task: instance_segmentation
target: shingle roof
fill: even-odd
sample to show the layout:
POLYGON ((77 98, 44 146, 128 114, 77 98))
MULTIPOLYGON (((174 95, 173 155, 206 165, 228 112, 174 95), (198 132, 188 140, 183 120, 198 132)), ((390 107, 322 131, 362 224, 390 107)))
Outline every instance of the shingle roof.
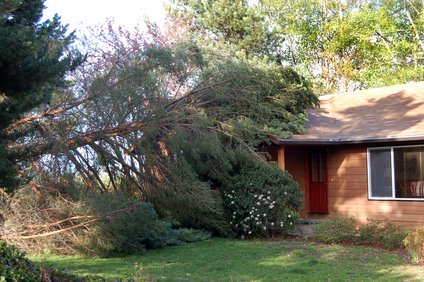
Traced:
POLYGON ((374 139, 378 140, 385 139, 398 140, 412 138, 420 138, 424 140, 424 82, 419 82, 354 92, 324 96, 320 97, 321 107, 309 110, 309 120, 307 123, 307 131, 302 134, 295 134, 291 139, 283 140, 279 140, 279 143, 300 141, 311 142, 350 142, 374 139))

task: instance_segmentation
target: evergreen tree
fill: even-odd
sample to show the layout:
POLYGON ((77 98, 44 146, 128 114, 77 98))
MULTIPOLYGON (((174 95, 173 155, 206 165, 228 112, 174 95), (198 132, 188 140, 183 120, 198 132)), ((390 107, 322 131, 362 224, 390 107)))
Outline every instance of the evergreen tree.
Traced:
POLYGON ((222 49, 222 45, 226 46, 229 50, 249 59, 256 57, 265 58, 281 63, 281 57, 277 51, 282 45, 282 41, 279 37, 277 31, 272 28, 266 18, 257 6, 249 6, 248 1, 244 0, 210 0, 206 1, 196 0, 173 0, 177 7, 172 11, 174 16, 179 13, 190 19, 195 19, 195 30, 202 40, 206 40, 206 44, 217 46, 222 49))
POLYGON ((48 104, 56 87, 64 87, 67 83, 64 77, 66 73, 76 68, 82 61, 82 56, 78 52, 70 50, 70 45, 75 37, 73 32, 66 36, 68 26, 62 26, 57 15, 51 20, 40 23, 45 0, 26 0, 22 1, 7 0, 0 2, 0 140, 0 187, 9 192, 13 191, 21 181, 19 175, 23 162, 34 159, 45 150, 47 146, 33 146, 31 140, 35 136, 40 137, 41 127, 34 118, 29 122, 25 122, 24 118, 39 106, 48 104))

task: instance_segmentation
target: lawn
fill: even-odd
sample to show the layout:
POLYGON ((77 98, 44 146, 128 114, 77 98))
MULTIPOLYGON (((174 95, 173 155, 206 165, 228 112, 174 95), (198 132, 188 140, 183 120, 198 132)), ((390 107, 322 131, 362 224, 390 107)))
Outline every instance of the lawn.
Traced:
POLYGON ((113 278, 144 276, 143 280, 154 281, 323 281, 424 281, 424 273, 420 266, 411 266, 400 256, 389 251, 360 246, 328 245, 302 240, 248 241, 214 238, 202 242, 148 251, 141 255, 126 256, 103 259, 84 259, 75 257, 53 256, 45 256, 31 257, 34 261, 51 263, 56 266, 66 268, 80 274, 98 275, 113 278), (144 269, 140 273, 140 263, 144 269))

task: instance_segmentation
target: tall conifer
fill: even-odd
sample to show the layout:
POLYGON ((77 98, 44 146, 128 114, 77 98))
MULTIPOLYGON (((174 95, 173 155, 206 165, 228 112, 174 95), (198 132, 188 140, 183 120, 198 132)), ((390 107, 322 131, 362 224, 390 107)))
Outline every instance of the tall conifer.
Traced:
POLYGON ((0 3, 0 137, 0 187, 10 192, 14 190, 20 182, 18 175, 23 163, 36 157, 42 152, 43 148, 36 149, 31 144, 30 139, 40 128, 36 121, 23 123, 19 122, 32 111, 41 105, 48 104, 55 89, 66 85, 65 75, 81 63, 82 59, 80 53, 70 50, 70 45, 75 38, 74 33, 67 34, 67 26, 61 25, 60 18, 56 15, 53 19, 40 23, 45 0, 5 0, 0 3))

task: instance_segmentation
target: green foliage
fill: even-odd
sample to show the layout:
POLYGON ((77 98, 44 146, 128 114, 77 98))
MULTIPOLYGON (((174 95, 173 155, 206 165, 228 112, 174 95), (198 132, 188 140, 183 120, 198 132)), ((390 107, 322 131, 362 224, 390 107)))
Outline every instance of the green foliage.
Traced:
POLYGON ((415 227, 415 230, 408 233, 406 237, 403 242, 404 245, 407 249, 411 259, 414 263, 420 260, 424 257, 424 226, 418 226, 420 227, 415 227))
POLYGON ((387 221, 390 219, 386 219, 385 222, 370 219, 366 219, 371 222, 370 223, 360 226, 358 230, 359 236, 359 240, 363 243, 375 245, 379 245, 383 246, 387 248, 393 248, 401 246, 403 241, 407 234, 406 228, 402 225, 396 226, 387 221))
POLYGON ((178 231, 172 229, 172 223, 161 221, 158 216, 151 203, 143 202, 133 198, 128 198, 121 194, 101 194, 95 196, 89 200, 92 215, 101 217, 85 233, 80 240, 80 245, 76 245, 75 248, 85 255, 92 256, 109 256, 114 254, 123 253, 127 254, 143 252, 146 249, 152 249, 169 245, 181 245, 185 243, 178 239, 178 231))
POLYGON ((73 33, 66 35, 67 31, 60 23, 58 16, 39 24, 44 6, 44 0, 31 0, 19 1, 8 0, 0 2, 0 54, 0 187, 9 192, 14 191, 21 181, 17 176, 22 168, 23 161, 34 159, 51 146, 49 142, 34 144, 30 141, 45 139, 44 133, 36 121, 21 122, 24 116, 28 117, 28 113, 40 106, 45 105, 50 101, 54 90, 58 87, 65 87, 67 83, 64 78, 67 73, 77 67, 82 61, 81 55, 77 52, 70 51, 69 47, 75 37, 73 33))
POLYGON ((54 167, 61 168, 61 164, 69 164, 70 170, 80 174, 88 188, 104 193, 112 189, 122 191, 121 180, 125 177, 125 193, 138 195, 141 199, 152 203, 161 217, 173 216, 185 228, 205 229, 223 235, 228 235, 228 223, 224 219, 219 191, 210 187, 218 187, 225 183, 239 163, 263 160, 256 146, 269 142, 269 135, 287 139, 294 132, 304 132, 307 114, 306 109, 318 104, 318 99, 309 88, 308 83, 289 68, 260 66, 212 52, 206 52, 193 43, 177 42, 171 46, 157 44, 145 45, 136 43, 116 42, 119 34, 111 34, 104 43, 114 43, 108 56, 96 55, 96 60, 86 64, 87 80, 78 95, 90 97, 79 111, 75 111, 75 121, 61 120, 54 124, 48 124, 56 139, 64 142, 55 148, 59 151, 44 163, 51 161, 45 168, 54 167))
POLYGON ((208 45, 215 49, 228 50, 242 58, 255 59, 258 57, 267 61, 270 59, 281 63, 280 53, 276 50, 281 47, 282 41, 274 30, 269 28, 269 23, 264 15, 260 10, 253 6, 249 6, 248 1, 244 0, 221 0, 217 1, 185 0, 173 0, 177 7, 172 11, 174 15, 181 14, 185 17, 193 18, 195 23, 194 32, 198 33, 196 36, 202 41, 204 46, 208 45))
POLYGON ((301 0, 297 1, 285 0, 266 0, 261 1, 264 12, 269 15, 271 24, 278 27, 281 37, 285 39, 285 48, 282 55, 287 63, 313 82, 316 93, 324 94, 350 91, 422 80, 424 71, 423 59, 421 55, 423 51, 422 39, 424 34, 423 7, 422 1, 412 0, 370 0, 366 1, 358 0, 341 1, 337 0, 301 0))
POLYGON ((9 282, 15 282, 55 281, 70 281, 96 282, 105 281, 103 282, 112 281, 128 281, 125 279, 119 279, 109 280, 109 279, 97 276, 81 276, 71 273, 66 270, 59 269, 55 267, 36 263, 33 262, 27 258, 25 252, 17 249, 12 245, 6 245, 5 241, 0 241, 0 281, 9 282))
POLYGON ((4 241, 0 241, 0 253, 1 259, 0 278, 4 281, 35 281, 38 279, 39 271, 38 267, 32 264, 31 261, 26 258, 25 252, 19 250, 14 248, 14 246, 7 246, 4 241))
POLYGON ((274 165, 268 165, 263 164, 255 166, 246 166, 238 173, 234 175, 226 186, 222 188, 224 203, 224 207, 227 213, 229 222, 235 232, 242 235, 270 236, 278 232, 286 234, 294 230, 295 227, 300 224, 301 220, 299 213, 303 206, 303 191, 299 191, 298 185, 287 172, 280 169, 274 165))
POLYGON ((196 242, 206 240, 211 238, 212 236, 212 232, 201 229, 193 229, 181 228, 177 230, 178 232, 177 239, 184 242, 196 242))
POLYGON ((384 221, 368 219, 370 223, 356 227, 356 220, 353 216, 349 217, 339 217, 332 213, 330 216, 313 225, 312 224, 313 236, 314 238, 324 243, 349 242, 358 243, 362 243, 382 246, 388 248, 393 248, 401 246, 404 239, 407 234, 406 228, 402 225, 396 226, 389 222, 389 218, 384 221))
POLYGON ((343 217, 339 217, 335 214, 331 214, 330 216, 322 220, 318 223, 314 223, 311 227, 313 231, 313 237, 319 241, 325 243, 331 243, 351 241, 357 233, 356 227, 355 226, 356 220, 353 216, 345 218, 343 217))

